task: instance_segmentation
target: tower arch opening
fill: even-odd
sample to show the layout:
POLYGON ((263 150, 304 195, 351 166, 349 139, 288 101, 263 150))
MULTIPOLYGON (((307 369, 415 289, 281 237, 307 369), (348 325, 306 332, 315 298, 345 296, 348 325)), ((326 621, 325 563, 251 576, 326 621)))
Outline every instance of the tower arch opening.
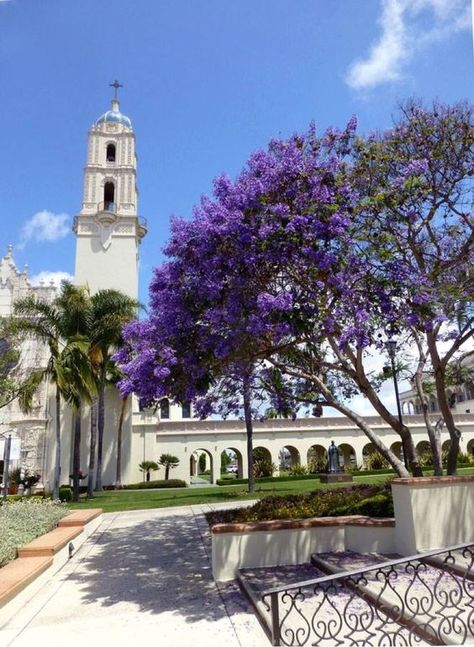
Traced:
POLYGON ((104 185, 103 201, 104 203, 104 210, 114 212, 115 210, 115 185, 112 181, 107 181, 104 185))
POLYGON ((106 149, 106 161, 109 162, 115 162, 116 160, 116 145, 113 143, 108 143, 106 149))

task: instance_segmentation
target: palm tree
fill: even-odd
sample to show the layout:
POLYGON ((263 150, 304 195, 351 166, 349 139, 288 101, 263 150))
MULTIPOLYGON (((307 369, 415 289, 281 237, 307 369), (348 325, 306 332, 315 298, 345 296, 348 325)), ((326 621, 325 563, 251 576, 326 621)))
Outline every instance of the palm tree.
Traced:
POLYGON ((66 282, 61 285, 61 292, 52 303, 47 303, 32 295, 16 302, 14 310, 16 317, 15 324, 18 330, 46 344, 49 351, 49 358, 46 368, 33 371, 26 381, 25 391, 20 397, 20 405, 25 410, 30 410, 32 396, 45 379, 55 384, 55 425, 56 447, 53 492, 53 498, 58 500, 61 475, 61 401, 63 400, 77 410, 84 395, 92 388, 90 364, 88 355, 89 339, 83 334, 87 326, 87 308, 83 307, 86 299, 85 291, 66 282))
POLYGON ((150 480, 151 471, 155 471, 160 469, 157 463, 153 461, 143 461, 143 462, 139 464, 139 467, 140 471, 146 474, 146 481, 149 482, 150 480))
POLYGON ((179 458, 175 456, 168 454, 162 454, 159 459, 158 463, 165 467, 165 479, 168 480, 169 474, 170 469, 177 467, 179 463, 179 458))
MULTIPOLYGON (((103 442, 105 423, 105 390, 111 371, 111 356, 120 346, 122 342, 122 330, 124 325, 135 317, 140 304, 135 300, 117 290, 107 289, 101 290, 91 297, 92 317, 90 332, 91 346, 90 350, 91 360, 97 371, 98 389, 98 399, 96 412, 93 402, 91 420, 91 458, 89 472, 93 468, 94 462, 92 451, 97 440, 96 490, 102 491, 103 452, 103 442), (97 418, 97 434, 94 433, 97 418)), ((89 480, 90 495, 92 495, 92 476, 89 480)))

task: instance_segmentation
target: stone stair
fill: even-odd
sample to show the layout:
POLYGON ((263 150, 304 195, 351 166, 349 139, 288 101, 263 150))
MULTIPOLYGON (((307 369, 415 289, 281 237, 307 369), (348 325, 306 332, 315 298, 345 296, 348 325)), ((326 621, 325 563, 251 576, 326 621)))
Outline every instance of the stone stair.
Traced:
POLYGON ((429 557, 422 562, 413 557, 410 561, 397 555, 345 551, 313 554, 310 562, 298 565, 240 569, 237 580, 252 603, 273 644, 329 646, 350 644, 355 645, 474 645, 474 576, 470 555, 454 550, 445 561, 446 555, 429 557))

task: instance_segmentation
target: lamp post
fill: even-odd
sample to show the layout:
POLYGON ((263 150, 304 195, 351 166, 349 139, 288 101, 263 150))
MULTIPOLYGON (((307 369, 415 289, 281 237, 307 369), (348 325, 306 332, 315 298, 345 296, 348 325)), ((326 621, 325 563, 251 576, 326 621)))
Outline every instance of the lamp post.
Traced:
MULTIPOLYGON (((400 425, 403 425, 403 421, 399 393, 397 375, 397 371, 395 361, 397 346, 397 342, 392 336, 393 333, 389 333, 387 341, 384 344, 390 358, 391 364, 391 369, 393 378, 397 409, 400 425)), ((408 469, 407 453, 406 448, 405 439, 402 439, 402 443, 404 462, 406 468, 408 469)))

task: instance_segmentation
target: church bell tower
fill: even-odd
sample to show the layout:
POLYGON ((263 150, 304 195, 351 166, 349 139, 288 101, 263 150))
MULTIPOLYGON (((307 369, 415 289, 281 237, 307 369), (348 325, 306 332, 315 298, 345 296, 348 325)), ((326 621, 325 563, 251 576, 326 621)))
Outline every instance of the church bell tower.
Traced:
POLYGON ((113 288, 121 291, 136 300, 138 296, 138 270, 139 246, 147 231, 146 221, 137 215, 137 205, 135 137, 130 119, 120 112, 117 92, 120 84, 116 80, 111 85, 115 91, 111 109, 104 113, 89 130, 87 160, 84 172, 84 183, 82 209, 74 219, 73 230, 76 235, 75 285, 88 285, 92 294, 101 289, 113 288))

